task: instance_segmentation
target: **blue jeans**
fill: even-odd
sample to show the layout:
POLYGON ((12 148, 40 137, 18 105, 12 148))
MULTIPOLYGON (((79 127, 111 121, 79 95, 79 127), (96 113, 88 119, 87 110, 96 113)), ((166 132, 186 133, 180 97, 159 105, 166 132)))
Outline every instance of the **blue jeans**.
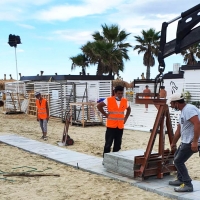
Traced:
POLYGON ((47 133, 47 125, 48 121, 45 119, 40 119, 39 121, 42 132, 43 133, 47 133))
POLYGON ((177 178, 186 185, 191 186, 192 184, 191 182, 192 180, 189 175, 188 172, 187 167, 186 169, 185 163, 193 154, 194 153, 191 149, 191 143, 187 144, 185 143, 181 143, 174 155, 174 164, 177 170, 177 178))

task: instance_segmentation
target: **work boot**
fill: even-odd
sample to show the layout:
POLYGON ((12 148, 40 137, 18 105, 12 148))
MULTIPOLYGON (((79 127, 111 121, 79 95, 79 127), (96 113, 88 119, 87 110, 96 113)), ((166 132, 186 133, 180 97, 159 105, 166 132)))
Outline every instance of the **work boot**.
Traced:
POLYGON ((174 190, 176 192, 193 192, 193 185, 190 186, 186 185, 184 183, 182 184, 178 187, 175 187, 174 190))
POLYGON ((173 181, 169 181, 169 185, 175 186, 179 186, 184 183, 179 180, 175 180, 173 181))

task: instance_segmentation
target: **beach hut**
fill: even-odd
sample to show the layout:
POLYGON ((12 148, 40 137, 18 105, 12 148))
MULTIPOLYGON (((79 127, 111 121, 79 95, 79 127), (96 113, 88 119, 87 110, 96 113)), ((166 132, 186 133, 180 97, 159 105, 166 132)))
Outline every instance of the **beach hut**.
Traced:
MULTIPOLYGON (((19 79, 22 81, 27 81, 26 85, 27 84, 33 84, 33 92, 37 91, 41 92, 41 94, 45 95, 49 95, 49 101, 50 115, 51 117, 60 118, 64 121, 66 116, 70 111, 70 103, 75 103, 90 102, 96 103, 100 99, 105 98, 112 95, 112 80, 115 78, 112 76, 80 75, 51 75, 47 76, 41 75, 43 76, 23 76, 19 79)), ((80 105, 73 106, 73 121, 79 121, 84 117, 94 121, 99 120, 97 116, 95 115, 94 111, 89 112, 89 108, 87 104, 84 108, 88 113, 84 116, 80 110, 82 110, 80 105)), ((28 114, 34 114, 37 110, 32 107, 28 111, 33 110, 28 114)), ((35 102, 34 98, 30 102, 33 106, 35 102)))

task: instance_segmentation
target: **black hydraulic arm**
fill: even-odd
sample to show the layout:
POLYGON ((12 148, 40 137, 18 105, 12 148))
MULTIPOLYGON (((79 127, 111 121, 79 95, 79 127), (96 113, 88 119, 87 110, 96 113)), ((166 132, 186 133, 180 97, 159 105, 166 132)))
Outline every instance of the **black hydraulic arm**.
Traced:
POLYGON ((160 66, 165 67, 164 61, 164 57, 165 58, 175 53, 179 53, 184 49, 200 41, 200 26, 194 28, 200 21, 200 4, 199 4, 194 7, 182 13, 181 12, 181 16, 179 16, 172 20, 168 22, 164 22, 162 25, 161 34, 159 53, 158 57, 158 61, 160 66), (177 20, 180 19, 178 22, 178 25, 175 39, 166 43, 166 37, 167 29, 168 25, 177 20))
POLYGON ((163 73, 165 69, 165 65, 164 58, 165 58, 175 53, 178 54, 178 53, 196 43, 200 42, 200 26, 195 27, 200 21, 200 4, 197 5, 184 12, 179 16, 172 20, 168 22, 163 22, 161 32, 160 44, 158 56, 158 60, 159 64, 158 69, 159 73, 156 77, 155 80, 155 84, 154 93, 156 93, 158 83, 159 85, 163 84, 163 73), (176 38, 166 43, 167 29, 168 25, 172 23, 177 20, 179 20, 178 23, 176 35, 176 38))

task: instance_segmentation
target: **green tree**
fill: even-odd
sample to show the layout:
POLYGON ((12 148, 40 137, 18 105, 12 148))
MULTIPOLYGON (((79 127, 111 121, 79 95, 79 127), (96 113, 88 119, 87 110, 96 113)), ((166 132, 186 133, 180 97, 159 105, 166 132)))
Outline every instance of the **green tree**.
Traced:
POLYGON ((120 30, 118 25, 114 25, 108 26, 105 24, 106 25, 102 25, 102 33, 98 32, 96 32, 92 35, 97 44, 97 48, 99 47, 101 52, 104 54, 100 54, 101 56, 101 60, 100 65, 98 65, 97 73, 99 71, 103 71, 103 73, 109 73, 110 76, 114 73, 120 74, 119 73, 119 71, 123 71, 124 69, 124 60, 128 60, 130 59, 128 55, 128 47, 132 47, 129 43, 125 43, 125 41, 130 34, 131 33, 127 33, 123 30, 120 30), (104 69, 99 69, 102 67, 104 69), (104 63, 102 65, 101 61, 102 62, 104 63))
POLYGON ((78 54, 78 55, 74 57, 70 57, 71 61, 72 59, 72 64, 71 68, 72 70, 76 68, 77 66, 82 68, 82 75, 86 75, 86 71, 85 69, 88 65, 88 61, 87 57, 83 54, 78 54))
POLYGON ((158 50, 160 38, 160 31, 158 32, 155 31, 155 29, 151 28, 150 29, 146 31, 144 30, 142 30, 141 34, 143 35, 139 36, 134 36, 137 42, 141 44, 135 46, 133 50, 138 50, 138 54, 143 53, 144 53, 143 60, 143 64, 147 67, 146 74, 146 79, 150 79, 150 67, 153 67, 155 64, 155 58, 153 57, 157 57, 158 53, 158 50))
POLYGON ((82 53, 82 54, 75 57, 71 57, 72 63, 73 61, 72 68, 73 69, 77 66, 81 66, 84 68, 89 64, 93 65, 91 64, 97 65, 97 75, 107 74, 111 75, 115 74, 119 74, 119 71, 123 71, 124 69, 124 60, 129 60, 128 52, 128 48, 132 46, 128 43, 125 43, 125 41, 130 34, 131 33, 127 33, 123 30, 120 31, 118 26, 116 25, 112 25, 109 27, 105 24, 106 25, 102 25, 102 33, 98 32, 96 32, 92 35, 94 40, 94 41, 90 42, 90 41, 81 47, 82 53), (87 57, 87 60, 83 59, 87 57))
POLYGON ((101 41, 89 42, 81 48, 81 49, 85 55, 89 58, 89 62, 92 64, 97 64, 97 75, 101 75, 105 73, 111 75, 114 73, 118 74, 120 69, 122 72, 124 67, 124 66, 122 58, 122 53, 119 49, 115 49, 115 48, 114 44, 105 42, 104 40, 101 41))
POLYGON ((181 50, 181 55, 185 58, 183 59, 186 64, 189 65, 193 65, 197 64, 197 58, 199 58, 200 60, 200 44, 198 43, 197 43, 182 51, 181 50))

